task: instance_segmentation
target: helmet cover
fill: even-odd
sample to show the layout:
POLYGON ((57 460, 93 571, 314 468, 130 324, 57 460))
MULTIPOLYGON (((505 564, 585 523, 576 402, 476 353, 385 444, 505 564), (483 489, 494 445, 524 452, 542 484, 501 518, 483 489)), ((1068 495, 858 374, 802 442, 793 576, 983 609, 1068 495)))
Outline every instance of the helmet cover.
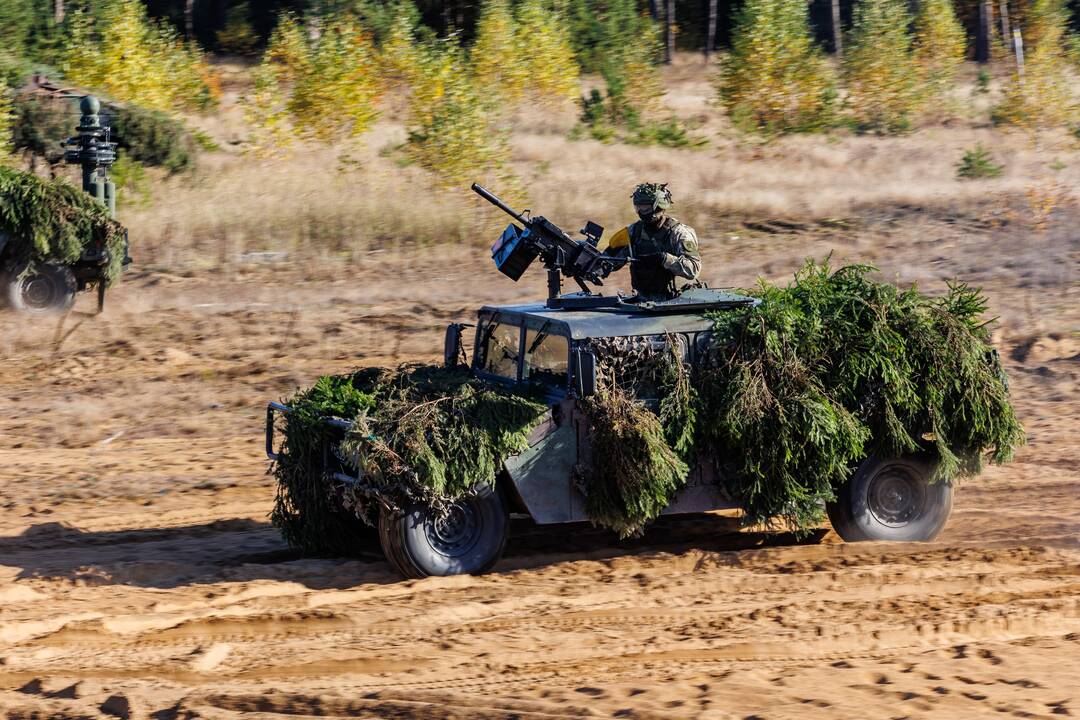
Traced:
POLYGON ((667 183, 662 184, 654 183, 644 183, 636 186, 632 195, 632 200, 635 205, 642 205, 651 204, 654 209, 666 209, 670 207, 673 202, 671 193, 667 186, 667 183))

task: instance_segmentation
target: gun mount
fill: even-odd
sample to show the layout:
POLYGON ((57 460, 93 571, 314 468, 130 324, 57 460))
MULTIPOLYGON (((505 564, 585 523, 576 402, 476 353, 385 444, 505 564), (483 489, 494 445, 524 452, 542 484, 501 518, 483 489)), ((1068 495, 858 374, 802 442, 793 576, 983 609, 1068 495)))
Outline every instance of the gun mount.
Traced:
POLYGON ((606 297, 592 292, 588 284, 600 286, 609 274, 623 266, 627 260, 604 255, 597 247, 603 228, 590 220, 580 232, 585 239, 574 239, 559 227, 542 216, 533 217, 515 211, 494 194, 474 182, 472 190, 516 220, 521 226, 511 223, 492 247, 492 256, 498 270, 516 282, 538 256, 547 270, 548 288, 547 308, 596 307, 619 304, 622 300, 617 297, 606 297), (562 276, 571 277, 582 290, 578 294, 562 295, 562 276))

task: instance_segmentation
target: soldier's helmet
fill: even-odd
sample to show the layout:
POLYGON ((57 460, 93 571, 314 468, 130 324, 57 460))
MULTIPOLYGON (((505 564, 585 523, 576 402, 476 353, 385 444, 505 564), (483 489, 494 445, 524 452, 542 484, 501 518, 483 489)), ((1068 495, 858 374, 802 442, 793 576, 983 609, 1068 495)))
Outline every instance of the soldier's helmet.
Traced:
POLYGON ((654 183, 644 183, 636 186, 632 195, 632 200, 635 205, 646 205, 651 204, 654 209, 668 209, 673 203, 672 195, 666 183, 662 184, 654 183))

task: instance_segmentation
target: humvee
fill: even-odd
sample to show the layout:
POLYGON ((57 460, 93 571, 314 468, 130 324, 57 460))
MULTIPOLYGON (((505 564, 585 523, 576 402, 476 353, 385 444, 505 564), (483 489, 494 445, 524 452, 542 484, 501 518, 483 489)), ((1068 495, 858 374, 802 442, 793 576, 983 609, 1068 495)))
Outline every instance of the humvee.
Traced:
MULTIPOLYGON (((497 562, 507 541, 510 514, 525 515, 541 526, 586 521, 585 497, 575 481, 575 469, 588 453, 588 419, 579 408, 579 401, 597 391, 597 359, 589 343, 602 338, 641 338, 659 345, 674 339, 685 363, 695 364, 705 347, 714 322, 705 314, 758 302, 752 298, 720 290, 692 289, 669 301, 639 302, 615 298, 603 303, 585 296, 560 296, 564 302, 482 307, 477 314, 468 368, 473 375, 490 383, 541 394, 550 408, 529 439, 529 450, 504 460, 494 484, 437 511, 418 503, 397 512, 382 510, 378 523, 378 539, 385 557, 406 577, 485 572, 497 562)), ((925 457, 915 455, 898 458, 869 457, 857 467, 826 509, 834 529, 846 541, 875 540, 920 541, 933 539, 944 526, 951 510, 953 490, 949 482, 930 483, 934 465, 925 457)), ((705 453, 692 469, 686 484, 662 514, 675 515, 738 508, 724 488, 721 462, 705 453)), ((341 463, 335 448, 351 425, 344 420, 326 419, 323 473, 334 496, 346 485, 364 482, 341 463)), ((447 327, 444 355, 447 365, 459 364, 465 355, 462 323, 447 327)), ((274 429, 276 415, 290 411, 285 404, 269 403, 264 434, 267 456, 276 460, 274 429)), ((634 393, 648 404, 650 388, 638 387, 634 393)))

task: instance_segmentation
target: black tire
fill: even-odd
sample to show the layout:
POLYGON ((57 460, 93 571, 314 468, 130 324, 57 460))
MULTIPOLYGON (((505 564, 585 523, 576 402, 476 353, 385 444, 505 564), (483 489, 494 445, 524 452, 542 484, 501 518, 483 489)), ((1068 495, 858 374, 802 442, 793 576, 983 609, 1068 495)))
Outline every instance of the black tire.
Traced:
POLYGON ((380 543, 387 560, 406 578, 467 574, 480 574, 490 570, 502 555, 508 535, 509 521, 505 503, 495 489, 485 486, 474 495, 453 504, 445 515, 440 517, 426 505, 415 504, 402 513, 381 512, 379 524, 380 543))
POLYGON ((39 315, 65 312, 74 304, 77 288, 77 282, 70 268, 63 265, 47 262, 21 266, 2 277, 4 298, 8 306, 19 312, 39 315))
POLYGON ((950 482, 930 482, 934 469, 934 461, 924 456, 906 456, 895 459, 867 458, 838 492, 836 501, 827 505, 827 511, 834 530, 846 542, 875 541, 919 542, 934 540, 944 528, 951 512, 954 488, 950 482))

